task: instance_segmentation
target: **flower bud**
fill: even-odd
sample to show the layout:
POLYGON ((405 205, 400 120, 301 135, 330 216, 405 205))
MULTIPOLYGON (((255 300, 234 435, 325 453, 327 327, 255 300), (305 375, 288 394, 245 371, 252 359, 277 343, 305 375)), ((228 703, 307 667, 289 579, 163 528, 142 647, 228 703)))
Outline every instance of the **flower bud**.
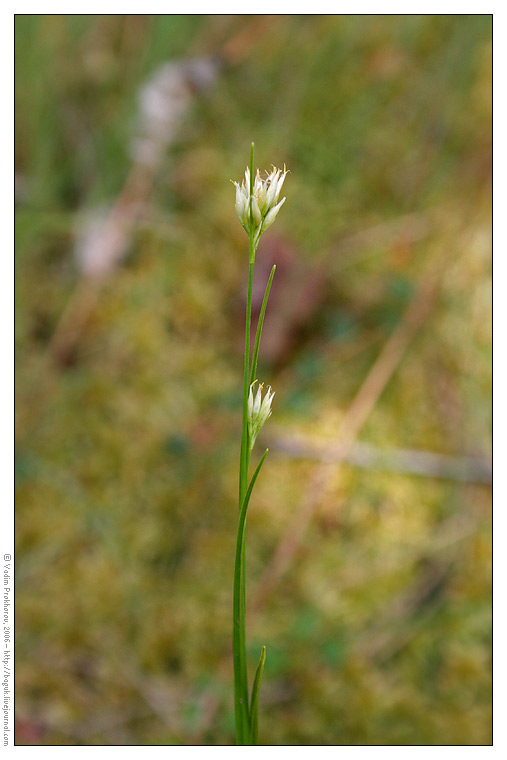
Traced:
POLYGON ((272 224, 285 200, 285 197, 279 202, 280 193, 287 173, 285 166, 283 170, 275 168, 262 179, 258 169, 254 178, 252 196, 250 196, 250 171, 248 166, 242 183, 234 182, 236 189, 235 209, 241 223, 248 234, 253 233, 255 246, 257 247, 262 232, 272 224))
POLYGON ((262 395, 263 384, 259 385, 254 399, 253 391, 253 387, 257 381, 255 381, 250 387, 247 412, 249 440, 250 440, 250 450, 253 449, 257 436, 260 430, 271 415, 271 406, 272 400, 275 394, 270 386, 262 399, 262 395))

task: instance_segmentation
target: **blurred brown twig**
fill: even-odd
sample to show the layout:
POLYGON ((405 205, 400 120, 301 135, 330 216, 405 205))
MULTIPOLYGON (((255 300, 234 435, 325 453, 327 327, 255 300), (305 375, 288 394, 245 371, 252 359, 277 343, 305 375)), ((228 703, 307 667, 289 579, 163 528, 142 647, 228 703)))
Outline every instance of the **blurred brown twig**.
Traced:
POLYGON ((366 469, 380 469, 429 477, 488 484, 492 482, 492 462, 485 457, 453 456, 433 452, 411 449, 393 449, 383 450, 369 444, 357 442, 349 451, 342 454, 335 452, 326 439, 299 435, 280 435, 270 440, 270 449, 292 458, 310 459, 325 462, 342 462, 366 469))

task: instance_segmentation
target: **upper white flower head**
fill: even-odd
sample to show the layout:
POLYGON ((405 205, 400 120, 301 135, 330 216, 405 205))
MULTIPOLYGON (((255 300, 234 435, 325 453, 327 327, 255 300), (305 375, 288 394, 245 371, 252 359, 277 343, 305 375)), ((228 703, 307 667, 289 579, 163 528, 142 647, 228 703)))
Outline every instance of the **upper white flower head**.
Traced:
POLYGON ((250 205, 250 170, 247 166, 242 183, 234 182, 236 189, 236 199, 235 206, 238 217, 245 230, 250 234, 251 224, 253 227, 255 244, 257 243, 263 231, 272 224, 286 199, 285 197, 278 201, 287 172, 285 165, 283 171, 274 167, 270 174, 266 172, 266 177, 262 178, 258 169, 253 182, 253 191, 250 205))
POLYGON ((262 400, 262 394, 263 384, 259 385, 254 399, 252 388, 257 381, 255 381, 250 387, 248 402, 248 429, 250 441, 250 448, 253 449, 258 433, 267 420, 271 415, 271 406, 272 400, 275 394, 269 386, 262 400))

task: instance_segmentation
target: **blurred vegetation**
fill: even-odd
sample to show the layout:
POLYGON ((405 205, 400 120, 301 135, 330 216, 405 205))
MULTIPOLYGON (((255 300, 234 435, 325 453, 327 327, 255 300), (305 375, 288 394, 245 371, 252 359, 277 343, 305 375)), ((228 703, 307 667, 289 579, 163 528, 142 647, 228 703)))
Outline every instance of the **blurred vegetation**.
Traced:
MULTIPOLYGON (((436 298, 360 432, 360 440, 382 450, 417 449, 458 456, 490 457, 491 16, 31 16, 16 17, 16 69, 17 649, 17 744, 229 744, 233 742, 232 668, 229 659, 241 395, 242 295, 245 287, 246 237, 235 216, 230 178, 241 177, 254 138, 259 166, 287 164, 286 204, 259 250, 259 268, 271 249, 290 251, 268 311, 266 346, 276 332, 287 271, 318 274, 313 296, 302 294, 277 348, 267 352, 259 376, 278 391, 267 436, 305 434, 331 441, 363 382, 430 270, 437 273, 436 298), (80 277, 72 250, 84 214, 114 204, 130 171, 140 87, 165 62, 219 53, 236 38, 214 84, 192 98, 176 138, 166 147, 129 240, 128 255, 105 281, 70 357, 54 362, 50 343, 80 277)), ((491 667, 490 486, 337 463, 329 486, 279 583, 252 618, 248 636, 252 669, 264 642, 267 658, 260 710, 261 744, 488 744, 491 740, 491 667)), ((248 531, 248 585, 252 595, 318 464, 277 451, 275 440, 251 504, 248 531)))

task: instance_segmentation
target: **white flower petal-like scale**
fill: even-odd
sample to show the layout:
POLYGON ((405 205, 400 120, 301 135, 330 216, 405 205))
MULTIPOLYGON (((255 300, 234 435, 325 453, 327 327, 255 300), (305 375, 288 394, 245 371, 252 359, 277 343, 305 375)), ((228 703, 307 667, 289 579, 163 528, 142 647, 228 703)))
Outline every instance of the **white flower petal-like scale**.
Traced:
POLYGON ((236 196, 235 209, 241 224, 249 234, 253 232, 255 245, 257 245, 262 232, 272 224, 285 198, 280 203, 278 200, 287 172, 285 165, 283 171, 275 167, 263 178, 258 169, 253 179, 252 197, 250 197, 250 172, 249 167, 246 168, 244 178, 241 184, 234 182, 236 189, 236 196))
POLYGON ((254 399, 253 394, 253 386, 258 381, 255 381, 250 387, 247 410, 248 414, 248 430, 250 441, 250 449, 252 450, 259 432, 267 420, 271 415, 271 406, 273 398, 275 394, 269 385, 263 399, 262 396, 263 384, 259 385, 254 399))
POLYGON ((273 223, 280 209, 284 202, 285 202, 286 198, 284 197, 278 204, 269 211, 264 220, 263 226, 265 230, 273 223))

